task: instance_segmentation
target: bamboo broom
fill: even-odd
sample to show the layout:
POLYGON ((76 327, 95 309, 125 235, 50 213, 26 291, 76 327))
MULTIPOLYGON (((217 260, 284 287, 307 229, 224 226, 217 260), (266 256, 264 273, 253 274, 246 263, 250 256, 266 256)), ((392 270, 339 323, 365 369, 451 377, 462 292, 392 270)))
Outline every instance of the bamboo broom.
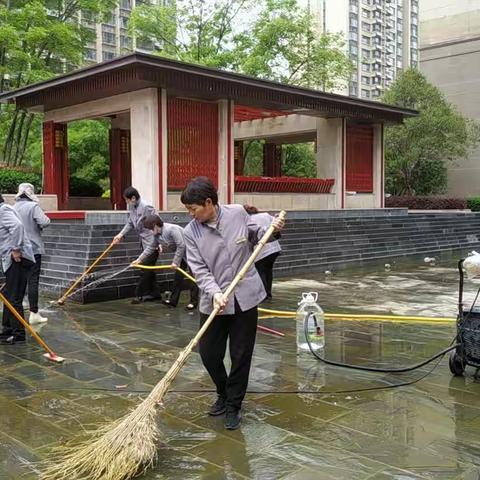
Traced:
MULTIPOLYGON (((68 445, 58 448, 52 459, 47 461, 45 468, 40 475, 40 480, 127 480, 142 473, 152 465, 156 458, 157 448, 161 433, 156 420, 156 415, 170 386, 186 362, 189 356, 219 311, 219 307, 214 309, 196 335, 180 354, 175 362, 163 378, 154 388, 147 398, 128 414, 93 433, 93 437, 77 445, 68 445)), ((227 299, 254 262, 259 253, 274 231, 272 224, 261 239, 245 264, 224 293, 227 299)), ((278 216, 284 221, 287 212, 283 211, 278 216)))

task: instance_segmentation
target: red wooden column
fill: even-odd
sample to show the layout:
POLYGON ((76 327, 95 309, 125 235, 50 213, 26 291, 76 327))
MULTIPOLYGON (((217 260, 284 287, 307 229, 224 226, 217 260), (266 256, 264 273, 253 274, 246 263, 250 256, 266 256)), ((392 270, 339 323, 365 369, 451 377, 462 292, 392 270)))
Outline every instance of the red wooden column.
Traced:
POLYGON ((43 162, 44 194, 57 194, 58 206, 59 210, 66 209, 68 204, 69 190, 68 155, 67 124, 58 124, 51 121, 43 122, 43 162))
POLYGON ((118 210, 126 209, 126 204, 123 196, 123 192, 127 187, 131 185, 131 160, 130 131, 117 128, 111 128, 109 133, 110 159, 110 196, 112 208, 118 210))
POLYGON ((272 177, 281 177, 281 146, 273 143, 265 143, 263 147, 263 176, 272 177))

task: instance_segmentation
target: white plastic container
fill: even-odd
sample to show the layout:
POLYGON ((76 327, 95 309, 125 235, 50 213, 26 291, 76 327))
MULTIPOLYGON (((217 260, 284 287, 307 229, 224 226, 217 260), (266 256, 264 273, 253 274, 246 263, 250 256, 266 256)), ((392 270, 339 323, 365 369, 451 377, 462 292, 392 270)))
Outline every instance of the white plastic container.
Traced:
POLYGON ((318 296, 317 292, 302 293, 302 298, 298 305, 299 305, 296 315, 297 345, 297 354, 306 353, 310 353, 310 348, 315 351, 322 349, 325 344, 324 313, 320 306, 317 304, 318 296), (307 318, 307 330, 310 347, 309 346, 306 337, 305 324, 307 318))

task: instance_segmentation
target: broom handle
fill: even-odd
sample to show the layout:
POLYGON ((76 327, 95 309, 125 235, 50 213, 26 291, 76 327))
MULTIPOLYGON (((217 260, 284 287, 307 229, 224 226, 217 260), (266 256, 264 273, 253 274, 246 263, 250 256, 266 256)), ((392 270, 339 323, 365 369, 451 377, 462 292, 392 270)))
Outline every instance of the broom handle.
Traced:
POLYGON ((56 355, 33 329, 30 325, 18 312, 3 294, 0 290, 0 300, 5 304, 8 309, 15 317, 29 332, 39 345, 47 351, 50 355, 55 356, 56 355))
POLYGON ((59 302, 63 302, 87 274, 101 261, 104 256, 106 256, 111 249, 114 245, 113 241, 94 262, 90 265, 72 285, 64 294, 58 301, 59 302))
MULTIPOLYGON (((220 308, 216 306, 195 336, 180 354, 175 362, 162 379, 151 392, 148 398, 155 400, 157 393, 163 393, 169 386, 185 363, 188 357, 218 313, 220 308)), ((224 296, 228 298, 247 272, 274 231, 274 227, 270 225, 247 261, 235 277, 224 293, 224 296)), ((287 213, 283 210, 279 214, 279 218, 284 220, 287 213)))

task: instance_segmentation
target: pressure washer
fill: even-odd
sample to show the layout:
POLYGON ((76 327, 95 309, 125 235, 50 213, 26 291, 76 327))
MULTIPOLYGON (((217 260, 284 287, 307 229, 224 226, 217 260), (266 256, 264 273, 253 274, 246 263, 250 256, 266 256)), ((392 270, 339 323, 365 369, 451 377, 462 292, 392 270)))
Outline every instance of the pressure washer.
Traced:
POLYGON ((464 281, 464 268, 471 277, 478 275, 480 272, 480 256, 474 252, 474 254, 458 262, 459 282, 459 291, 456 340, 457 344, 455 350, 450 353, 449 360, 449 366, 451 373, 457 376, 462 376, 467 365, 471 366, 475 368, 480 368, 480 307, 475 307, 480 291, 480 287, 471 306, 467 308, 463 305, 464 281))

